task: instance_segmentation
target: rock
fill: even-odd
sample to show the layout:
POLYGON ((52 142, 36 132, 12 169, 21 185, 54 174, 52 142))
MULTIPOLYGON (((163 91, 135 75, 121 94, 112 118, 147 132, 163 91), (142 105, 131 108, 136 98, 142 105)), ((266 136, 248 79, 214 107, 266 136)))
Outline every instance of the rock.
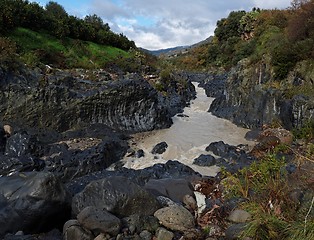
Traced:
POLYGON ((173 232, 169 231, 164 228, 159 228, 156 233, 156 236, 157 240, 172 240, 174 237, 175 236, 173 232))
POLYGON ((0 236, 2 236, 8 232, 12 233, 21 230, 26 233, 37 233, 49 229, 55 228, 62 224, 69 217, 70 211, 67 194, 63 186, 57 178, 52 173, 34 172, 27 173, 18 173, 5 177, 0 177, 0 195, 5 196, 5 202, 2 198, 0 205, 1 206, 0 213, 1 216, 0 221, 0 236))
POLYGON ((150 215, 154 213, 159 207, 157 200, 149 193, 145 190, 124 177, 109 177, 104 179, 103 179, 92 182, 85 187, 83 191, 77 194, 73 197, 72 204, 72 210, 74 215, 76 215, 86 207, 91 206, 101 209, 104 209, 118 216, 129 216, 133 214, 150 215))
POLYGON ((72 240, 76 239, 83 240, 94 240, 94 235, 89 231, 85 229, 81 226, 77 220, 69 220, 64 224, 63 231, 63 239, 66 240, 72 240))
POLYGON ((211 155, 207 155, 201 154, 198 158, 194 159, 193 164, 200 166, 208 166, 206 167, 212 166, 216 164, 216 158, 211 155))
POLYGON ((21 131, 23 132, 18 132, 11 136, 7 141, 5 154, 12 157, 29 156, 34 156, 38 155, 39 150, 40 146, 39 147, 38 141, 34 136, 30 135, 25 131, 21 131))
POLYGON ((168 178, 164 179, 152 179, 150 180, 146 183, 144 188, 153 194, 157 196, 161 195, 167 197, 176 202, 182 202, 184 196, 187 195, 193 195, 193 187, 190 182, 184 179, 175 179, 168 178))
POLYGON ((188 180, 201 177, 201 175, 193 170, 193 169, 177 161, 168 160, 165 164, 156 164, 150 167, 143 169, 138 170, 123 168, 112 171, 103 170, 95 173, 91 173, 85 176, 72 180, 67 184, 67 188, 72 195, 74 195, 82 191, 86 185, 93 181, 98 180, 112 176, 123 176, 127 178, 138 185, 143 186, 151 179, 174 178, 172 179, 180 178, 180 179, 184 178, 188 180))
POLYGON ((161 154, 165 152, 168 146, 169 145, 165 142, 160 142, 162 143, 159 143, 155 146, 154 147, 151 152, 153 154, 161 154))
POLYGON ((144 151, 141 149, 139 151, 138 149, 135 153, 135 157, 138 158, 144 157, 145 155, 144 151))
POLYGON ((185 207, 186 208, 191 212, 195 212, 197 208, 197 201, 190 195, 185 195, 183 198, 183 203, 185 207))
POLYGON ((290 199, 296 204, 298 205, 301 204, 304 196, 304 192, 300 189, 296 189, 292 190, 289 194, 290 199))
POLYGON ((121 227, 121 223, 120 219, 103 209, 99 209, 94 207, 86 207, 78 214, 77 218, 79 222, 84 228, 89 230, 95 234, 93 235, 97 235, 100 233, 107 233, 113 236, 117 235, 119 232, 121 227))
POLYGON ((94 240, 108 240, 108 236, 102 233, 98 235, 94 240))
POLYGON ((5 133, 6 137, 10 137, 14 132, 12 126, 8 125, 4 125, 3 128, 3 129, 5 133))
POLYGON ((292 143, 293 139, 293 134, 289 131, 285 129, 279 128, 269 128, 264 130, 259 134, 258 139, 259 142, 263 142, 264 139, 268 137, 276 137, 278 138, 280 143, 289 145, 292 143))
POLYGON ((142 240, 151 240, 152 239, 152 235, 149 231, 145 230, 143 231, 142 231, 139 235, 141 239, 142 240))
POLYGON ((183 231, 181 232, 189 231, 195 228, 195 220, 191 213, 186 209, 182 206, 176 205, 177 206, 173 206, 162 208, 158 210, 154 213, 154 216, 159 220, 161 224, 171 230, 178 231, 183 231))
POLYGON ((234 224, 228 227, 225 232, 225 236, 227 240, 237 240, 244 229, 245 229, 246 225, 245 223, 237 223, 239 224, 234 224))
POLYGON ((229 221, 236 223, 243 223, 248 222, 251 218, 252 217, 251 214, 246 211, 239 209, 235 209, 237 210, 233 210, 230 214, 228 218, 229 221))
MULTIPOLYGON (((113 128, 122 130, 138 132, 139 131, 146 131, 168 127, 172 124, 171 116, 168 109, 160 95, 149 83, 140 77, 132 79, 125 79, 104 83, 100 81, 84 81, 72 77, 70 73, 64 72, 49 76, 48 84, 44 86, 39 86, 39 78, 32 79, 35 83, 31 83, 29 77, 25 79, 26 84, 20 84, 11 82, 7 84, 1 84, 1 91, 7 96, 15 96, 13 97, 0 97, 0 118, 5 117, 9 122, 18 120, 22 124, 33 127, 50 128, 60 131, 65 131, 81 124, 99 123, 103 123, 113 128), (9 104, 10 108, 6 108, 9 104)), ((185 97, 178 95, 176 97, 181 100, 185 97)))
POLYGON ((136 214, 128 217, 122 218, 123 228, 133 229, 134 230, 133 233, 135 232, 139 234, 143 231, 146 230, 150 232, 156 232, 156 231, 160 225, 159 224, 158 219, 153 216, 143 216, 136 214))

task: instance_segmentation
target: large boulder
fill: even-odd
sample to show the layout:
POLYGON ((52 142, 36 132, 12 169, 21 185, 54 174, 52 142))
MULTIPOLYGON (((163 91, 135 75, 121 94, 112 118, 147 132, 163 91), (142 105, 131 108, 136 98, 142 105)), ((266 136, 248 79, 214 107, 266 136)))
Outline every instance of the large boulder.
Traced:
POLYGON ((160 207, 155 197, 138 185, 123 177, 110 177, 100 180, 94 181, 87 185, 84 190, 73 197, 72 204, 72 211, 75 216, 86 207, 90 206, 106 210, 118 216, 129 216, 134 214, 145 215, 151 215, 160 207))
POLYGON ((193 230, 195 227, 195 220, 191 213, 185 208, 179 205, 175 205, 163 208, 162 208, 156 211, 154 215, 160 222, 161 224, 171 230, 184 232, 193 230))
POLYGON ((57 178, 52 173, 34 172, 27 173, 18 173, 5 177, 0 177, 0 196, 4 196, 0 200, 0 237, 7 233, 13 233, 19 230, 29 233, 43 232, 51 228, 59 227, 70 214, 70 206, 68 203, 68 196, 63 186, 57 178))

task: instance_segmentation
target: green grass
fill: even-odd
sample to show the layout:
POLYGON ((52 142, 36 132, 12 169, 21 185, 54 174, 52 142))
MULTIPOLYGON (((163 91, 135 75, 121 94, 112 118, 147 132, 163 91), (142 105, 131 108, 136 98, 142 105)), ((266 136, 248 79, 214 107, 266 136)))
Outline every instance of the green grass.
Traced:
POLYGON ((103 67, 107 64, 121 58, 130 58, 131 54, 115 47, 101 45, 92 42, 82 41, 68 38, 64 39, 58 39, 46 33, 35 32, 24 28, 18 28, 10 34, 10 38, 17 43, 18 51, 22 61, 31 66, 35 66, 41 63, 54 65, 63 68, 99 68, 103 67))

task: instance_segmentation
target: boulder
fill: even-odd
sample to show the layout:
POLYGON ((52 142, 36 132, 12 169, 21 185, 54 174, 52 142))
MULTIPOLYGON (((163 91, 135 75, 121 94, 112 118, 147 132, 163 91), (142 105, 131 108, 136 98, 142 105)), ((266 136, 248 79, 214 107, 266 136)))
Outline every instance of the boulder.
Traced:
POLYGON ((34 172, 30 172, 28 173, 18 173, 5 177, 0 177, 0 195, 4 196, 0 202, 0 227, 0 236, 2 236, 6 233, 11 233, 20 230, 24 231, 26 233, 37 233, 58 227, 70 216, 70 207, 68 203, 67 194, 63 186, 57 178, 52 173, 34 172))
POLYGON ((121 222, 120 219, 105 210, 96 208, 94 207, 86 207, 79 213, 77 217, 78 221, 84 228, 89 230, 95 234, 93 235, 97 235, 101 233, 107 233, 114 236, 118 234, 120 230, 121 226, 121 222))
POLYGON ((234 223, 243 223, 248 222, 252 218, 251 214, 246 211, 240 209, 237 209, 233 210, 230 214, 228 218, 228 220, 234 223))
POLYGON ((194 158, 193 164, 200 166, 208 166, 206 167, 212 166, 216 164, 216 158, 211 155, 207 155, 201 154, 200 156, 195 159, 194 158))
POLYGON ((159 205, 155 197, 138 185, 125 178, 116 176, 118 177, 110 177, 99 180, 93 181, 85 187, 83 191, 75 195, 72 200, 72 210, 74 215, 76 215, 86 207, 90 206, 106 210, 118 216, 129 216, 133 214, 150 215, 154 213, 159 207, 159 205))
POLYGON ((83 240, 94 240, 94 235, 89 231, 85 229, 81 226, 77 220, 69 220, 64 224, 63 231, 63 239, 66 240, 72 240, 76 239, 83 240))
POLYGON ((174 233, 165 229, 166 228, 159 228, 156 233, 156 236, 157 240, 172 240, 174 237, 174 233))
POLYGON ((160 142, 162 143, 157 143, 159 144, 155 145, 151 152, 153 154, 161 154, 165 152, 168 146, 169 145, 165 142, 160 142))
POLYGON ((193 195, 193 187, 190 182, 184 179, 175 179, 168 178, 164 179, 152 179, 147 182, 144 188, 153 194, 157 196, 161 195, 167 197, 176 202, 182 202, 185 195, 193 195))
POLYGON ((160 224, 166 227, 171 230, 184 232, 193 230, 195 227, 195 220, 191 213, 185 208, 179 205, 176 205, 168 207, 162 208, 158 210, 154 213, 154 215, 160 222, 160 224))

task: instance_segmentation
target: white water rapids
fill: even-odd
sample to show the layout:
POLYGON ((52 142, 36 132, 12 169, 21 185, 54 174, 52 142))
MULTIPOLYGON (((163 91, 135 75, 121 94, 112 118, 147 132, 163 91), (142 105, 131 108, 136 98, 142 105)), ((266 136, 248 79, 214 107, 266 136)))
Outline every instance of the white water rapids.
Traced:
POLYGON ((238 127, 229 121, 214 116, 207 111, 214 98, 207 97, 203 88, 197 87, 198 83, 194 83, 197 94, 197 98, 191 102, 190 106, 185 108, 183 113, 189 117, 173 117, 173 125, 167 129, 158 130, 148 133, 134 134, 133 145, 136 145, 136 148, 144 150, 146 157, 139 158, 129 157, 124 159, 126 162, 124 167, 136 169, 140 169, 148 167, 158 163, 164 163, 170 160, 177 160, 182 163, 191 167, 203 175, 210 176, 214 176, 220 168, 216 167, 200 167, 192 164, 194 159, 203 154, 209 154, 204 150, 211 142, 222 141, 231 145, 246 144, 252 145, 252 142, 247 141, 244 136, 250 130, 238 127), (164 140, 169 146, 163 154, 157 155, 157 159, 150 153, 154 146, 164 140))

